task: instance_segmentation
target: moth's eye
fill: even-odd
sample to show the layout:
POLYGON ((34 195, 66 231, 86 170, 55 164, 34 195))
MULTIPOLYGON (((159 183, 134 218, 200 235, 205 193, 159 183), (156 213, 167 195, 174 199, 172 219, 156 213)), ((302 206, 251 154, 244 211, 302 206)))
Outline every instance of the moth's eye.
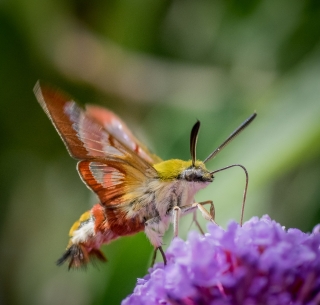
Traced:
POLYGON ((193 181, 195 178, 195 173, 193 171, 189 170, 188 169, 185 173, 185 179, 188 181, 193 181))

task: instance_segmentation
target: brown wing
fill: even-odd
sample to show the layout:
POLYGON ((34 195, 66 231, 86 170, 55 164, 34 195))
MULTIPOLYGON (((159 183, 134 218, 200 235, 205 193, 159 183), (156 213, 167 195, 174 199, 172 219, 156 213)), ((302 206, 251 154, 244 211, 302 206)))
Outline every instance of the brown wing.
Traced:
POLYGON ((78 170, 80 175, 89 188, 93 190, 100 198, 101 204, 105 205, 130 204, 128 198, 134 198, 138 188, 143 186, 147 178, 156 177, 157 173, 150 163, 125 145, 103 127, 95 117, 86 113, 70 98, 66 95, 58 91, 42 85, 38 82, 34 89, 35 94, 40 104, 56 128, 64 142, 71 156, 79 160, 84 160, 78 163, 78 170))

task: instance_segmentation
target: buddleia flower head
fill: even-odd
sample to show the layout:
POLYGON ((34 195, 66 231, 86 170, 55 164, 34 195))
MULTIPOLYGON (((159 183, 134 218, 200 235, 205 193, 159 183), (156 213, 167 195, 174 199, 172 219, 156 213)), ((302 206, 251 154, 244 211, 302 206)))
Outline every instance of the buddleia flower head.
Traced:
POLYGON ((296 305, 313 305, 320 304, 320 225, 316 226, 312 233, 308 234, 296 229, 287 229, 264 215, 261 219, 254 217, 241 227, 236 222, 231 222, 226 230, 212 224, 208 224, 208 232, 203 236, 195 232, 190 232, 186 242, 177 238, 173 240, 166 253, 168 265, 159 264, 149 270, 149 274, 143 279, 139 279, 133 293, 122 302, 123 305, 151 305, 156 304, 167 305, 171 304, 188 305, 204 304, 217 305, 265 305, 289 304, 296 305))

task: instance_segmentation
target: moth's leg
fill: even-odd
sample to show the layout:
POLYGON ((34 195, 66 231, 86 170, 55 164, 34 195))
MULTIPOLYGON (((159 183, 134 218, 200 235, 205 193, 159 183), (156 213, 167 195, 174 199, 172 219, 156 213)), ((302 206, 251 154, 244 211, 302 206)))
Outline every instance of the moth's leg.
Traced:
POLYGON ((204 234, 204 233, 199 224, 196 218, 195 219, 196 212, 198 208, 197 203, 192 204, 194 205, 188 205, 180 207, 176 206, 175 207, 171 209, 173 226, 174 238, 178 236, 179 228, 179 221, 181 216, 191 212, 192 211, 193 211, 193 215, 194 219, 193 219, 198 227, 201 233, 204 234))
MULTIPOLYGON (((201 227, 200 224, 197 219, 197 210, 194 210, 193 213, 193 221, 202 235, 204 235, 204 232, 201 227)), ((192 223, 191 224, 192 226, 192 223)))
POLYGON ((164 265, 167 265, 167 260, 164 252, 161 246, 158 248, 162 256, 164 263, 164 265))
MULTIPOLYGON (((194 204, 179 207, 175 207, 170 211, 173 217, 174 234, 174 238, 178 236, 179 225, 178 227, 180 217, 192 211, 195 213, 197 209, 201 212, 203 217, 207 220, 217 224, 214 219, 215 219, 215 210, 213 202, 211 200, 197 203, 192 203, 194 204), (202 206, 207 205, 205 204, 210 204, 210 213, 202 206)), ((198 227, 201 233, 204 234, 197 220, 195 219, 198 227)))
POLYGON ((210 200, 202 202, 192 204, 197 206, 197 207, 200 211, 201 212, 203 217, 207 220, 212 222, 217 225, 218 225, 215 221, 215 208, 213 203, 214 202, 210 200), (210 204, 210 214, 203 206, 207 204, 210 204))
POLYGON ((156 259, 158 248, 154 248, 153 256, 152 259, 151 266, 152 268, 154 264, 156 259))
MULTIPOLYGON (((214 220, 215 216, 215 210, 214 205, 212 200, 208 200, 208 201, 199 202, 199 203, 196 202, 190 205, 181 206, 180 208, 181 212, 181 216, 182 216, 192 211, 195 211, 196 209, 200 210, 204 218, 207 220, 215 222, 214 220), (202 206, 209 204, 210 204, 210 213, 202 206)), ((173 208, 171 213, 173 213, 174 208, 173 208)))
POLYGON ((172 209, 172 217, 173 226, 174 238, 178 236, 179 224, 179 222, 181 215, 182 212, 180 207, 176 206, 172 209))
MULTIPOLYGON (((177 207, 174 207, 172 212, 173 216, 173 226, 174 238, 178 236, 179 225, 179 221, 182 214, 186 214, 186 213, 190 212, 190 206, 184 206, 180 208, 181 207, 175 206, 177 207)), ((204 235, 204 232, 201 227, 196 217, 197 207, 192 207, 191 205, 191 211, 193 208, 193 220, 198 228, 201 234, 204 235)))
POLYGON ((163 235, 167 228, 167 227, 161 220, 159 216, 146 220, 145 225, 145 232, 151 243, 155 248, 153 257, 152 261, 152 265, 153 265, 156 258, 157 251, 160 250, 161 253, 163 258, 164 263, 166 266, 167 261, 164 252, 162 248, 162 239, 163 235))
POLYGON ((154 265, 156 258, 158 249, 159 251, 160 249, 160 252, 162 256, 164 263, 165 266, 167 264, 167 260, 164 252, 161 246, 159 247, 154 249, 154 252, 152 260, 151 267, 154 265))

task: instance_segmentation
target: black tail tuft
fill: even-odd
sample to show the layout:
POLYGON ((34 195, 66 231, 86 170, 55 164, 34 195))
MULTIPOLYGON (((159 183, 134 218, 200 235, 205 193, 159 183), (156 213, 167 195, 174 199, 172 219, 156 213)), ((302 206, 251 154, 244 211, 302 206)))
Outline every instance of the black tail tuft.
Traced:
POLYGON ((75 268, 85 267, 89 260, 89 256, 87 251, 84 246, 74 244, 68 248, 67 249, 64 253, 61 258, 58 259, 57 264, 57 265, 61 265, 67 261, 69 262, 69 264, 68 269, 75 268))
POLYGON ((95 259, 97 259, 101 261, 106 262, 107 260, 104 255, 100 250, 96 249, 92 249, 88 252, 86 248, 83 245, 79 244, 74 244, 69 247, 57 261, 56 264, 59 266, 63 264, 68 260, 69 264, 68 269, 75 268, 75 269, 80 268, 85 268, 89 261, 91 261, 91 262, 95 259))

